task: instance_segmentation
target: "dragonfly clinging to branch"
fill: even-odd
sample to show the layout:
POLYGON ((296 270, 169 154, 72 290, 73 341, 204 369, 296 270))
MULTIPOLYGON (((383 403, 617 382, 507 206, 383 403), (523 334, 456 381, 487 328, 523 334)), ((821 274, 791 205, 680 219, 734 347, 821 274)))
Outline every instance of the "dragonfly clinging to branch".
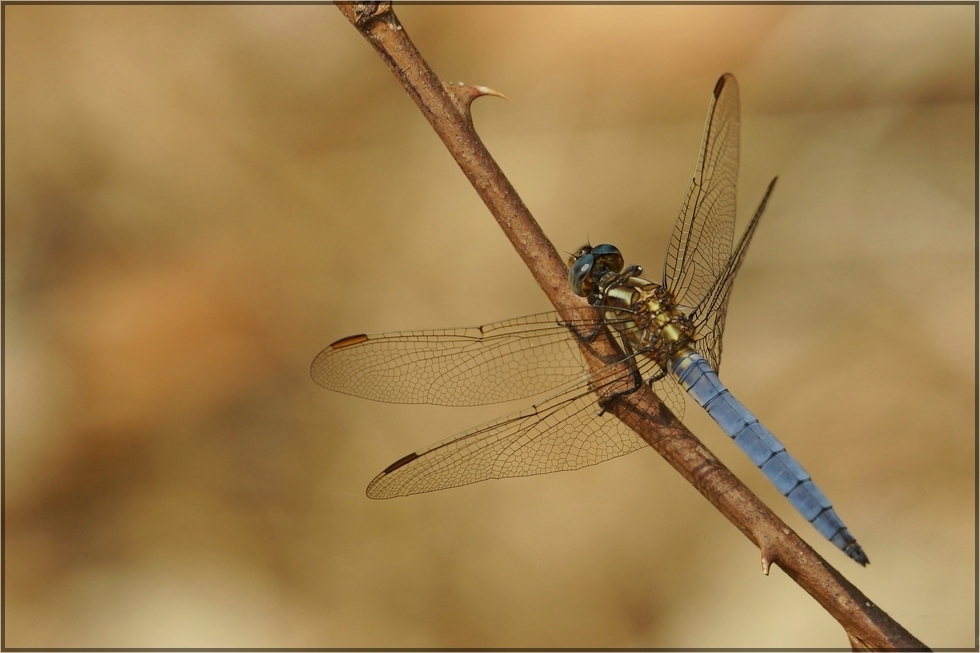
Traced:
POLYGON ((355 335, 336 341, 318 355, 311 366, 312 379, 325 388, 378 401, 463 406, 495 403, 552 392, 534 405, 463 432, 405 456, 386 468, 367 486, 368 497, 387 498, 437 490, 490 479, 577 469, 646 447, 646 443, 606 410, 610 403, 647 384, 679 419, 684 415, 684 391, 691 395, 816 529, 858 563, 867 564, 869 559, 807 472, 719 380, 723 329, 733 283, 775 183, 773 179, 741 239, 733 249, 740 128, 738 85, 728 73, 719 79, 713 91, 695 174, 669 242, 662 281, 643 279, 640 266, 625 267, 621 253, 614 245, 582 246, 569 261, 569 281, 575 293, 588 299, 590 306, 527 316, 478 327, 355 335), (589 373, 578 345, 602 334, 611 335, 620 359, 596 373, 589 373))

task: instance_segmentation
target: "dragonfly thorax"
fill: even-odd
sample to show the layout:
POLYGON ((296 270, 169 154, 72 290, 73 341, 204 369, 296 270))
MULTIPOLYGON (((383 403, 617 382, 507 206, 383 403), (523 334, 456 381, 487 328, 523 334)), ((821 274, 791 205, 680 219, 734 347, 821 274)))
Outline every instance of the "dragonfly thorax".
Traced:
POLYGON ((695 330, 692 323, 677 305, 672 294, 661 285, 642 278, 642 268, 634 265, 624 270, 624 260, 619 250, 612 245, 604 244, 593 247, 588 245, 581 247, 570 261, 569 278, 573 291, 587 298, 592 305, 604 309, 603 317, 607 326, 620 338, 627 349, 636 352, 648 352, 666 366, 693 342, 695 330))
POLYGON ((678 356, 689 348, 694 339, 695 331, 693 323, 679 308, 672 294, 661 285, 632 274, 640 269, 633 266, 620 275, 607 275, 601 280, 594 305, 604 309, 604 319, 607 324, 632 352, 647 352, 666 367, 678 356))

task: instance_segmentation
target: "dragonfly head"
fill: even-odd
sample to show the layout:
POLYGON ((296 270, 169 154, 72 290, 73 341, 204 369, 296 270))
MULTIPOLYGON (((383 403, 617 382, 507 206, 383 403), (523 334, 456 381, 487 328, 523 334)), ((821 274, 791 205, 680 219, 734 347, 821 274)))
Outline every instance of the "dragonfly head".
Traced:
POLYGON ((615 246, 607 244, 601 244, 594 247, 587 245, 582 246, 569 260, 569 282, 573 291, 578 295, 584 297, 589 297, 594 290, 599 279, 608 272, 618 273, 622 271, 624 266, 624 260, 619 250, 615 246))

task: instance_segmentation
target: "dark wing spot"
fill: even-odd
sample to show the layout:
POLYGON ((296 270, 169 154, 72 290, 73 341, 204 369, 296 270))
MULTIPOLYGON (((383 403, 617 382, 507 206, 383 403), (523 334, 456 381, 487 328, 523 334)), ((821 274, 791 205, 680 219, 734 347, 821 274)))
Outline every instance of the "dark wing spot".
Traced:
POLYGON ((368 337, 364 334, 359 334, 339 339, 330 345, 330 348, 334 349, 338 349, 359 344, 368 340, 368 337))
POLYGON ((382 474, 388 474, 407 464, 413 460, 419 457, 418 454, 414 452, 403 457, 390 465, 384 470, 383 470, 382 474))
POLYGON ((725 83, 726 75, 722 75, 718 80, 714 89, 713 94, 715 98, 718 98, 723 88, 725 83))

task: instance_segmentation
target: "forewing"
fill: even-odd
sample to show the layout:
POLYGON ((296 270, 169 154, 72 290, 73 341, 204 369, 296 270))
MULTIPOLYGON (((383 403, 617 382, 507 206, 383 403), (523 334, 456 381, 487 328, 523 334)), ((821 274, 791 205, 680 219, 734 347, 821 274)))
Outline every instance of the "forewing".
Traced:
POLYGON ((585 369, 576 339, 569 327, 584 335, 595 330, 597 311, 590 307, 569 309, 574 318, 572 322, 564 322, 557 312, 541 313, 478 327, 365 334, 341 339, 323 350, 312 362, 311 376, 320 385, 331 390, 389 403, 412 403, 461 406, 489 404, 528 397, 548 391, 581 377, 585 369))
POLYGON ((740 126, 738 85, 733 75, 725 74, 717 81, 710 103, 700 152, 690 189, 672 233, 666 255, 664 285, 681 305, 695 307, 704 299, 715 280, 723 270, 731 254, 735 218, 740 126))

